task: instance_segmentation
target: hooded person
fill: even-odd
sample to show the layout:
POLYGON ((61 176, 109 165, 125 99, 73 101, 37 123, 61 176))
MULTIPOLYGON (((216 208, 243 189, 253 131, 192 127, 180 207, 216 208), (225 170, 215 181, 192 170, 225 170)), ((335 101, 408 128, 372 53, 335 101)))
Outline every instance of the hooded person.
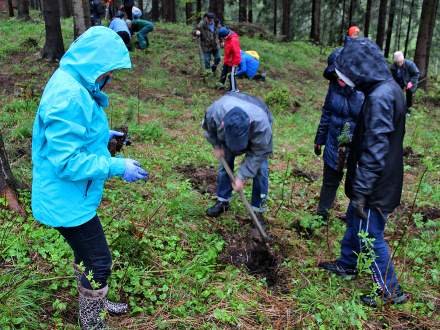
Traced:
POLYGON ((205 136, 214 149, 214 154, 218 160, 223 156, 233 171, 235 157, 244 153, 245 157, 238 171, 235 182, 231 185, 230 179, 225 169, 220 165, 217 178, 217 202, 207 210, 207 216, 216 217, 229 209, 229 205, 232 195, 232 190, 239 191, 243 189, 245 182, 249 179, 253 179, 252 199, 251 204, 260 220, 264 222, 263 215, 268 193, 268 158, 272 153, 272 116, 266 104, 257 97, 238 92, 229 92, 213 103, 206 111, 202 127, 205 131, 205 136))
POLYGON ((100 317, 105 309, 112 314, 126 313, 128 308, 126 304, 109 302, 106 298, 108 289, 107 282, 111 272, 111 254, 97 212, 102 196, 105 180, 114 177, 122 177, 125 181, 130 182, 148 178, 148 174, 136 160, 111 157, 107 147, 109 141, 112 137, 121 133, 109 130, 107 116, 103 109, 109 106, 108 96, 102 90, 110 81, 114 70, 131 68, 131 61, 127 50, 119 35, 105 27, 92 27, 75 40, 60 61, 59 68, 55 71, 45 87, 34 121, 32 140, 32 211, 35 219, 41 223, 54 228, 63 236, 74 252, 74 269, 78 280, 79 302, 79 315, 81 326, 85 329, 103 329, 106 322, 100 317))
POLYGON ((219 38, 224 40, 224 63, 219 84, 217 85, 221 88, 225 88, 225 83, 228 76, 230 81, 230 91, 238 91, 238 89, 235 77, 236 75, 237 68, 240 64, 241 60, 241 55, 240 42, 238 34, 231 30, 227 27, 221 27, 219 30, 219 38))
POLYGON ((327 222, 329 217, 329 211, 332 207, 336 196, 337 190, 343 177, 345 164, 345 160, 349 151, 348 140, 352 136, 356 123, 357 117, 361 109, 364 99, 363 93, 345 84, 342 80, 338 78, 335 69, 336 60, 343 48, 339 48, 328 57, 328 65, 323 75, 329 80, 329 85, 327 95, 323 106, 319 125, 316 133, 314 150, 316 155, 321 155, 321 146, 325 146, 323 158, 324 162, 323 174, 323 178, 317 210, 317 214, 323 219, 323 222, 327 222), (340 142, 345 134, 346 141, 340 142), (348 132, 345 130, 348 126, 348 132))
MULTIPOLYGON (((406 107, 403 92, 393 79, 381 50, 375 43, 368 39, 356 39, 344 48, 336 60, 336 74, 348 85, 364 92, 365 100, 355 128, 348 158, 345 192, 350 201, 347 212, 347 228, 341 244, 341 256, 336 261, 319 263, 319 267, 340 275, 356 275, 358 256, 361 251, 372 257, 371 269, 373 277, 379 288, 377 294, 383 298, 384 303, 404 303, 407 299, 398 282, 391 257, 388 245, 384 238, 384 230, 388 216, 400 203, 403 181, 403 142, 405 130, 405 115, 406 107), (370 248, 365 239, 358 235, 364 231, 373 242, 370 248)), ((365 295, 361 297, 363 303, 372 306, 378 306, 374 296, 365 295)))

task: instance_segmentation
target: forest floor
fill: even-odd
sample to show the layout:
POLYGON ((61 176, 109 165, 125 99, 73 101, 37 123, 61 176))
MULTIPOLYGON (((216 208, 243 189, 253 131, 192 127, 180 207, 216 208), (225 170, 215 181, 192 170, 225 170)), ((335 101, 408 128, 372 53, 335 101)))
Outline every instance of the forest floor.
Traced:
MULTIPOLYGON (((274 154, 270 161, 269 232, 275 237, 274 256, 249 245, 250 222, 243 205, 235 197, 230 212, 216 220, 205 217, 205 210, 214 200, 216 162, 200 128, 205 109, 224 92, 214 89, 216 78, 201 79, 197 44, 192 39, 188 25, 158 24, 150 36, 150 49, 131 53, 134 69, 116 73, 108 91, 112 105, 106 110, 113 129, 128 124, 133 144, 122 154, 138 160, 151 174, 150 182, 128 184, 119 179, 108 180, 99 212, 113 256, 113 271, 110 281, 109 297, 130 303, 131 314, 120 318, 109 317, 110 326, 121 329, 362 329, 440 329, 440 106, 435 94, 418 93, 413 114, 408 118, 406 135, 405 178, 402 205, 389 218, 385 235, 395 253, 394 261, 401 284, 411 297, 407 304, 372 309, 359 304, 359 295, 373 290, 368 271, 364 272, 354 280, 342 279, 318 269, 318 261, 335 259, 346 224, 341 219, 348 205, 341 186, 329 225, 321 227, 315 213, 322 176, 322 160, 313 154, 313 141, 327 87, 321 74, 330 50, 300 42, 276 43, 254 38, 241 37, 242 50, 258 50, 269 79, 264 83, 242 80, 238 82, 240 90, 265 98, 274 114, 274 154), (313 229, 311 238, 301 231, 301 226, 313 229)), ((44 24, 39 16, 26 23, 0 16, 0 84, 0 125, 14 174, 23 184, 21 200, 30 215, 24 219, 0 207, 0 329, 77 329, 77 294, 71 265, 73 253, 57 232, 38 223, 31 216, 30 205, 32 124, 43 88, 57 66, 40 59, 39 52, 44 42, 44 24)), ((72 40, 72 20, 63 20, 63 31, 66 47, 72 40)))

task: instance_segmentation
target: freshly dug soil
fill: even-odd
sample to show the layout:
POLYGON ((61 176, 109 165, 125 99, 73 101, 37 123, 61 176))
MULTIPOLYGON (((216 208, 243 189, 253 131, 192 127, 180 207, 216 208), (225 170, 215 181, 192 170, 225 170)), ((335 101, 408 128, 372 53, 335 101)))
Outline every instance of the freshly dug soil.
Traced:
POLYGON ((176 167, 175 170, 189 180, 195 190, 203 194, 207 193, 214 194, 216 193, 216 188, 217 170, 212 166, 200 166, 189 164, 176 167))

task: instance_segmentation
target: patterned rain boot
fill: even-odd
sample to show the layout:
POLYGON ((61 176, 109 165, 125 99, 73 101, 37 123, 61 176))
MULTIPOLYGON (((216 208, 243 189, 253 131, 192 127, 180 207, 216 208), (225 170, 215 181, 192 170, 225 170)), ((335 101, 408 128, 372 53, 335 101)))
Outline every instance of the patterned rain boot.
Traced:
POLYGON ((92 290, 82 287, 80 283, 78 286, 79 296, 79 316, 81 328, 84 330, 98 330, 107 329, 106 323, 104 318, 105 316, 105 298, 107 294, 108 290, 108 286, 98 290, 92 290))
MULTIPOLYGON (((105 308, 108 312, 109 314, 113 316, 117 316, 122 315, 128 313, 129 308, 127 304, 119 302, 115 302, 109 301, 106 297, 105 299, 105 308)), ((80 283, 80 279, 82 274, 77 264, 74 263, 73 266, 74 270, 74 274, 78 283, 79 286, 80 283)))

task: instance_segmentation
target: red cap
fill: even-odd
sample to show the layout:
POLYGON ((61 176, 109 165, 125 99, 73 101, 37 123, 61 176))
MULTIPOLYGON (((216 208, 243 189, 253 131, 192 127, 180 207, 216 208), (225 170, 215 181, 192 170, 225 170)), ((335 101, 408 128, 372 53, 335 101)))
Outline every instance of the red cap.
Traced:
POLYGON ((348 30, 348 36, 350 37, 357 36, 357 35, 360 31, 359 27, 355 26, 351 26, 348 30))

